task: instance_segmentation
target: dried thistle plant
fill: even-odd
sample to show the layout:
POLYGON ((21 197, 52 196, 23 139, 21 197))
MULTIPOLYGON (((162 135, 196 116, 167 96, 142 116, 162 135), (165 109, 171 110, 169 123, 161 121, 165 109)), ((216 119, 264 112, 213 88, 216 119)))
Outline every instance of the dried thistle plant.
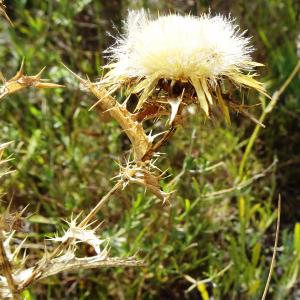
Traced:
MULTIPOLYGON (((96 234, 97 226, 93 228, 97 213, 116 191, 124 189, 127 185, 133 183, 145 187, 163 202, 169 200, 170 193, 162 190, 160 183, 164 173, 156 166, 156 160, 160 155, 159 150, 164 143, 169 140, 182 121, 185 108, 192 104, 198 104, 209 118, 214 106, 219 107, 230 124, 229 108, 243 112, 243 107, 231 99, 231 91, 237 88, 252 88, 267 96, 263 85, 255 79, 254 67, 261 65, 252 60, 250 55, 253 50, 248 39, 239 30, 232 20, 221 16, 202 15, 201 17, 170 15, 154 18, 144 11, 129 12, 128 20, 125 24, 125 35, 116 39, 116 44, 107 50, 111 61, 103 68, 110 69, 99 82, 94 83, 77 75, 70 70, 79 80, 86 90, 97 98, 95 105, 101 113, 115 119, 131 141, 132 149, 125 164, 120 164, 120 172, 114 177, 118 180, 115 185, 80 222, 80 215, 67 222, 68 228, 62 236, 57 236, 47 241, 43 257, 28 268, 25 253, 21 259, 23 241, 19 246, 13 244, 14 229, 2 226, 0 240, 0 261, 3 271, 0 277, 0 295, 4 298, 17 298, 20 292, 34 282, 62 271, 76 271, 80 268, 94 268, 104 266, 138 266, 144 263, 133 258, 109 258, 107 245, 102 247, 104 241, 98 238, 96 234), (145 120, 152 120, 155 125, 167 116, 167 130, 151 135, 145 125, 145 120), (92 257, 80 257, 80 244, 89 244, 97 254, 92 257), (121 105, 112 94, 120 89, 126 90, 127 98, 121 105), (138 99, 136 107, 130 111, 126 106, 134 94, 138 99)), ((4 83, 1 89, 0 98, 29 87, 42 88, 57 88, 62 86, 46 82, 40 77, 43 70, 34 76, 24 76, 22 63, 20 71, 12 78, 4 83)), ((22 219, 23 212, 15 215, 22 219)))
MULTIPOLYGON (((255 79, 254 67, 262 65, 252 60, 251 55, 253 48, 250 44, 250 39, 245 37, 245 32, 241 33, 234 21, 220 15, 215 16, 203 15, 199 17, 174 15, 160 16, 153 18, 145 11, 130 11, 125 26, 125 34, 117 38, 115 44, 106 50, 110 61, 104 68, 109 70, 101 80, 94 83, 88 79, 83 79, 66 67, 73 75, 77 77, 87 91, 96 96, 97 100, 92 107, 97 107, 101 114, 108 114, 117 121, 131 141, 132 147, 133 161, 120 168, 121 172, 117 177, 128 183, 140 183, 165 202, 167 194, 159 186, 160 175, 155 175, 149 170, 149 166, 154 166, 154 160, 159 154, 159 150, 171 137, 182 122, 185 108, 193 104, 198 104, 209 118, 213 107, 218 107, 223 113, 227 122, 230 123, 230 108, 247 116, 258 124, 263 125, 244 109, 242 104, 234 102, 231 98, 232 92, 236 89, 251 88, 268 97, 262 83, 255 79), (152 128, 161 121, 167 116, 166 130, 153 135, 147 133, 148 129, 144 121, 153 120, 152 128), (112 95, 118 90, 122 90, 127 96, 126 100, 121 104, 112 95), (138 99, 135 108, 130 111, 127 107, 133 95, 138 99)), ((117 183, 117 188, 121 189, 122 185, 117 183)))

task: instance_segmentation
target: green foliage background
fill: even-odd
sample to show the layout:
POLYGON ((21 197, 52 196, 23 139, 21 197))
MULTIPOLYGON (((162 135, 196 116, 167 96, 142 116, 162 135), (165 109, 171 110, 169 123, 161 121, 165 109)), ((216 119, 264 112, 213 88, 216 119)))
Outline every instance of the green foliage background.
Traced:
MULTIPOLYGON (((269 299, 299 299, 300 236, 299 184, 300 114, 300 80, 298 74, 281 98, 278 105, 266 122, 267 127, 256 140, 255 146, 248 159, 243 177, 243 186, 239 185, 239 165, 249 137, 255 125, 241 116, 233 116, 234 123, 230 128, 215 118, 211 123, 197 115, 178 131, 174 138, 163 150, 167 155, 159 162, 163 170, 168 168, 170 176, 162 184, 167 187, 169 181, 176 192, 171 206, 164 206, 148 193, 134 186, 117 194, 98 217, 105 220, 101 234, 110 240, 112 254, 123 256, 136 254, 148 263, 144 268, 83 271, 78 274, 62 274, 44 281, 24 292, 25 299, 207 299, 208 295, 214 299, 260 299, 267 278, 274 239, 277 200, 279 191, 283 198, 282 218, 277 263, 272 278, 269 299), (198 280, 207 280, 187 293, 191 283, 187 280, 186 275, 198 280)), ((128 8, 148 8, 153 11, 200 14, 206 12, 231 14, 253 39, 256 48, 255 59, 267 66, 260 70, 271 94, 280 87, 298 61, 295 39, 300 34, 299 1, 283 0, 179 1, 81 0, 67 1, 15 0, 7 2, 8 12, 15 25, 14 29, 1 18, 0 43, 1 70, 7 79, 16 73, 23 56, 26 58, 26 73, 32 75, 47 65, 45 77, 68 86, 64 89, 38 91, 33 89, 5 98, 0 107, 0 128, 1 142, 15 140, 10 150, 14 157, 13 167, 17 172, 1 181, 2 201, 13 199, 14 210, 31 203, 29 210, 36 213, 29 218, 27 233, 18 233, 20 237, 29 233, 28 246, 33 257, 40 255, 38 245, 43 246, 43 238, 54 234, 62 219, 92 207, 113 184, 110 179, 118 172, 118 166, 114 161, 126 154, 129 144, 116 122, 103 123, 95 111, 87 112, 96 99, 80 91, 77 81, 61 66, 62 61, 76 72, 94 79, 101 77, 102 51, 114 41, 106 32, 116 34, 121 27, 128 8)), ((249 103, 258 103, 257 94, 245 95, 249 103)), ((257 117, 261 112, 260 107, 251 110, 257 117)))

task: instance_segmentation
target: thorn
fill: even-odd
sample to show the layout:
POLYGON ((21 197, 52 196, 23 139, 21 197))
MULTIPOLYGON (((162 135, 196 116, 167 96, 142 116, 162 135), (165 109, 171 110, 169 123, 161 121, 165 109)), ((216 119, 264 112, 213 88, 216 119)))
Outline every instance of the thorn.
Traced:
POLYGON ((152 143, 157 137, 166 133, 168 131, 164 131, 160 133, 158 133, 152 136, 152 129, 151 131, 147 137, 150 143, 151 142, 152 143))
POLYGON ((27 204, 21 211, 19 214, 19 216, 22 216, 27 209, 30 205, 31 204, 27 204))
POLYGON ((95 231, 101 227, 104 223, 105 221, 104 220, 102 221, 97 225, 95 226, 93 230, 95 231))
POLYGON ((98 105, 103 99, 104 98, 106 97, 103 97, 100 99, 89 108, 88 111, 90 111, 98 105))
POLYGON ((76 222, 83 213, 83 211, 80 211, 78 215, 73 219, 73 214, 72 212, 71 220, 76 222))
POLYGON ((87 82, 87 81, 83 79, 69 68, 62 62, 61 63, 66 70, 67 70, 81 82, 84 84, 88 83, 87 82))
POLYGON ((27 237, 25 237, 18 246, 13 253, 12 258, 13 260, 16 259, 19 254, 19 253, 22 248, 24 244, 27 239, 27 237))
POLYGON ((46 68, 46 66, 45 66, 34 76, 33 77, 38 80, 41 79, 41 76, 44 71, 46 68))
POLYGON ((5 243, 8 245, 9 245, 11 241, 14 234, 15 234, 15 230, 13 230, 9 235, 4 242, 5 243))
POLYGON ((21 262, 22 265, 24 266, 28 258, 27 254, 27 250, 25 247, 23 254, 21 262))
POLYGON ((20 67, 19 71, 22 75, 23 74, 25 61, 25 57, 23 56, 20 67))
POLYGON ((0 150, 2 150, 6 148, 13 143, 14 143, 14 141, 10 141, 8 142, 7 142, 0 144, 0 150))
MULTIPOLYGON (((89 223, 83 226, 81 226, 81 228, 85 230, 86 229, 89 227, 91 227, 90 231, 91 230, 95 230, 92 228, 92 225, 96 223, 98 220, 94 220, 89 223)), ((78 226, 80 227, 80 225, 78 226)))
MULTIPOLYGON (((108 92, 102 97, 87 110, 90 111, 96 106, 105 98, 109 96, 110 96, 110 92, 108 92)), ((112 109, 115 109, 115 107, 113 107, 109 109, 103 112, 106 112, 112 109)))
POLYGON ((52 83, 40 82, 39 82, 34 85, 35 87, 40 89, 51 88, 63 88, 66 86, 64 85, 52 83))
POLYGON ((9 22, 12 27, 14 27, 14 24, 13 23, 7 14, 5 10, 6 10, 6 6, 2 3, 4 1, 0 1, 0 15, 1 13, 8 22, 9 22))
POLYGON ((8 82, 15 81, 22 77, 24 75, 24 71, 25 57, 23 57, 21 63, 20 67, 16 74, 12 78, 8 80, 8 82))

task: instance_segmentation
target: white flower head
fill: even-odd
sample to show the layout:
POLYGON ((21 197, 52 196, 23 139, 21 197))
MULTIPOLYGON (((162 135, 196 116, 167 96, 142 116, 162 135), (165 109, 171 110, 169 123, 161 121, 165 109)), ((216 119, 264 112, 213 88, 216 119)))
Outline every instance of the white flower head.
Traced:
POLYGON ((245 32, 241 33, 238 27, 231 18, 220 15, 212 16, 208 14, 204 14, 198 17, 189 15, 184 16, 171 14, 164 16, 153 17, 143 10, 138 11, 130 11, 125 26, 125 33, 120 37, 116 38, 116 43, 106 51, 110 60, 106 67, 110 70, 100 82, 111 91, 123 86, 130 87, 130 92, 139 95, 139 102, 136 109, 141 109, 145 103, 151 102, 151 97, 157 99, 158 90, 171 91, 163 84, 168 84, 171 89, 177 84, 181 93, 187 92, 187 98, 197 98, 203 110, 209 115, 210 107, 216 101, 224 113, 224 102, 219 91, 222 81, 227 80, 235 85, 254 88, 264 94, 264 89, 260 83, 254 79, 253 68, 259 64, 252 61, 251 56, 253 48, 250 44, 250 39, 245 36, 245 32))

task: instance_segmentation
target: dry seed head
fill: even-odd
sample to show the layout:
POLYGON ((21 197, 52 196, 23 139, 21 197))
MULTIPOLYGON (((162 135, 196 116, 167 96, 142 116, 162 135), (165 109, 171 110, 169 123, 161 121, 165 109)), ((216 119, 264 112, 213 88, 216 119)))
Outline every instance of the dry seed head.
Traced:
MULTIPOLYGON (((126 86, 131 92, 139 95, 139 102, 137 106, 137 110, 143 107, 146 102, 151 102, 151 98, 159 88, 172 91, 177 82, 182 84, 180 93, 188 86, 192 87, 193 91, 203 110, 209 115, 211 105, 216 103, 226 116, 226 103, 216 95, 222 81, 226 80, 236 85, 255 89, 265 94, 262 84, 254 79, 253 67, 261 65, 252 61, 251 56, 253 48, 250 44, 250 39, 245 36, 245 32, 241 33, 238 26, 234 24, 234 20, 220 15, 213 16, 206 14, 196 17, 189 15, 181 16, 172 14, 155 18, 151 17, 145 10, 139 11, 130 11, 125 26, 125 32, 123 36, 116 38, 116 43, 106 51, 111 62, 105 66, 109 71, 100 82, 112 92, 117 87, 126 86), (163 86, 164 82, 169 88, 163 86)), ((193 93, 187 96, 193 97, 193 93)))

